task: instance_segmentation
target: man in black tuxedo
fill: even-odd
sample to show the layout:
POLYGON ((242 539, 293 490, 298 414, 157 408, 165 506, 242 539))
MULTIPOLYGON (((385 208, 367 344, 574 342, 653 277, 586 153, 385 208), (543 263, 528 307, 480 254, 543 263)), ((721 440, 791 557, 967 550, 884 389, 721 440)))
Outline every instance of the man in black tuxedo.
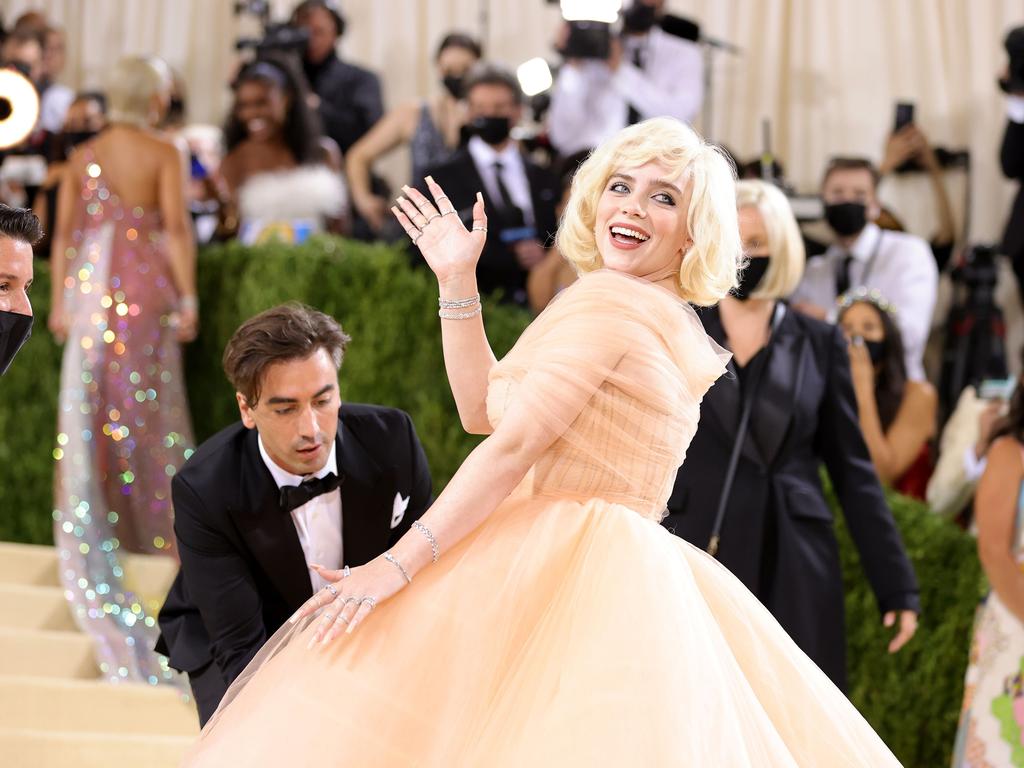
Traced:
MULTIPOLYGON (((526 306, 526 279, 529 271, 546 258, 546 247, 552 245, 557 225, 556 204, 560 197, 559 183, 555 176, 529 160, 509 132, 522 116, 522 92, 514 75, 491 66, 480 66, 469 73, 464 86, 466 97, 471 139, 445 163, 430 169, 429 173, 443 189, 466 226, 472 227, 472 210, 478 192, 482 193, 489 222, 486 242, 477 269, 478 286, 483 294, 501 289, 505 300, 526 306)), ((418 178, 414 183, 422 193, 430 197, 424 181, 418 178)))
POLYGON ((431 503, 431 479, 427 462, 408 414, 380 406, 339 403, 338 372, 348 338, 333 318, 297 303, 269 309, 240 326, 226 347, 223 366, 235 390, 242 418, 201 445, 172 482, 176 536, 182 565, 159 615, 161 636, 155 649, 169 657, 171 666, 188 673, 202 724, 209 720, 228 687, 267 640, 325 581, 310 566, 316 564, 332 570, 365 564, 391 547, 431 503))

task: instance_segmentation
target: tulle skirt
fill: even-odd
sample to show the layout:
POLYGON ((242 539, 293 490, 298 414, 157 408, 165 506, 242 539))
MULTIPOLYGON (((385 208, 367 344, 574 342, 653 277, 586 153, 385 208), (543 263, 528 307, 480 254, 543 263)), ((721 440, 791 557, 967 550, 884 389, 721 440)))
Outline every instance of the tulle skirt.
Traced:
POLYGON ((731 767, 748 766, 898 766, 896 759, 839 690, 802 653, 758 601, 716 561, 630 509, 604 501, 513 495, 478 529, 391 600, 379 605, 358 631, 322 649, 306 650, 312 619, 282 628, 268 643, 232 689, 185 762, 190 766, 644 766, 731 767))

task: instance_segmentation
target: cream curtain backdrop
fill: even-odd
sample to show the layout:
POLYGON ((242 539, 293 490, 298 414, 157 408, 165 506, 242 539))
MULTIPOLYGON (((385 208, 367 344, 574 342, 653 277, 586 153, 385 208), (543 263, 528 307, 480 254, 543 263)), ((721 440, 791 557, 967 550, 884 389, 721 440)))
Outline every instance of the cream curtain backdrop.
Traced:
MULTIPOLYGON (((759 153, 761 118, 772 121, 774 149, 800 191, 814 191, 825 160, 832 154, 863 154, 879 160, 896 101, 914 101, 919 123, 935 144, 970 149, 972 164, 971 240, 995 240, 1001 232, 1013 189, 998 170, 998 147, 1005 121, 1003 98, 995 85, 996 73, 1006 61, 1001 42, 1008 28, 1024 22, 1024 5, 1018 0, 668 0, 668 10, 700 20, 705 33, 742 47, 742 55, 714 54, 713 124, 697 126, 745 158, 759 153)), ((241 33, 252 33, 255 25, 232 15, 233 0, 3 0, 0 6, 8 22, 27 9, 42 9, 68 30, 68 66, 63 80, 75 87, 101 87, 105 72, 121 54, 152 53, 162 56, 183 74, 188 84, 191 120, 220 123, 230 99, 225 84, 234 62, 233 41, 241 33)), ((341 0, 350 28, 341 48, 346 57, 381 73, 387 104, 433 95, 438 87, 432 65, 433 47, 446 31, 459 28, 481 36, 491 59, 513 65, 538 55, 556 61, 549 45, 559 17, 557 7, 537 0, 341 0)), ((407 164, 400 156, 387 164, 389 175, 400 182, 407 164)), ((276 19, 286 17, 294 2, 271 0, 276 19)))

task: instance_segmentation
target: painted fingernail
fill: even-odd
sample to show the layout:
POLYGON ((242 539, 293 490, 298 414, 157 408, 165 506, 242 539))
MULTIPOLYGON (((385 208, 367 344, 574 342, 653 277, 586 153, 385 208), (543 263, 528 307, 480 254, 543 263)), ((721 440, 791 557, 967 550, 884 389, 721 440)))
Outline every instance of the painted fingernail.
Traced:
POLYGON ((306 647, 308 650, 313 648, 316 643, 318 639, 317 633, 314 633, 306 647))
POLYGON ((433 176, 427 176, 425 177, 427 182, 431 183, 429 184, 433 184, 435 183, 432 177, 433 176))
POLYGON ((298 620, 299 616, 299 611, 296 611, 289 619, 289 623, 291 624, 295 624, 298 620))
POLYGON ((351 634, 356 626, 355 623, 349 623, 349 624, 346 630, 346 634, 351 634))

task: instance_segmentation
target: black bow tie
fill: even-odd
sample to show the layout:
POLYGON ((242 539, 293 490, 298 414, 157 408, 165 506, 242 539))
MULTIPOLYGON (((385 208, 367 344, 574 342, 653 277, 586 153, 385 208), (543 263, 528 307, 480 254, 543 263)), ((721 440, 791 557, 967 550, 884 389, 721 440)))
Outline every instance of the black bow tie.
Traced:
POLYGON ((299 486, 284 486, 280 488, 280 506, 284 512, 289 513, 293 510, 304 505, 317 496, 330 492, 340 487, 342 481, 335 473, 329 473, 323 477, 306 479, 299 486))

